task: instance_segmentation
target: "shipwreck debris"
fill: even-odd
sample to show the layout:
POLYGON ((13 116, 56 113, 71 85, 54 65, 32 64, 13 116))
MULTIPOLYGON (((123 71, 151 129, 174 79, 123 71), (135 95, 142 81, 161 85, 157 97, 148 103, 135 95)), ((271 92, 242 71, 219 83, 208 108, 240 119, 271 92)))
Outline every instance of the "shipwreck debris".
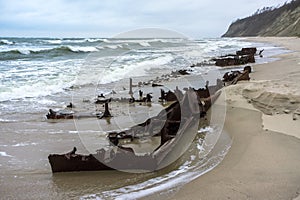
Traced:
POLYGON ((141 90, 139 90, 139 96, 141 100, 143 97, 143 91, 141 90))
POLYGON ((108 106, 108 102, 105 102, 105 110, 103 114, 104 115, 98 116, 97 116, 99 119, 111 117, 113 116, 110 114, 108 106))
POLYGON ((250 47, 248 48, 243 48, 239 51, 236 52, 236 55, 255 55, 257 51, 257 48, 255 47, 250 47))
POLYGON ((174 71, 171 72, 171 76, 176 77, 179 75, 190 75, 190 74, 189 70, 185 69, 182 69, 174 71))
POLYGON ((146 97, 140 96, 140 98, 141 99, 137 100, 133 98, 131 102, 130 103, 138 102, 141 103, 142 102, 149 103, 153 102, 150 100, 153 98, 151 94, 152 93, 148 93, 147 95, 146 93, 146 97))
POLYGON ((170 159, 175 151, 182 147, 178 144, 185 144, 186 139, 180 139, 185 136, 186 131, 193 130, 198 127, 197 115, 203 118, 208 108, 202 104, 211 105, 221 93, 212 94, 209 98, 200 102, 195 98, 193 89, 191 89, 185 93, 182 99, 174 102, 160 112, 157 116, 149 118, 145 122, 132 127, 128 130, 117 132, 110 132, 107 136, 110 142, 109 148, 97 150, 95 154, 84 155, 76 154, 76 149, 69 153, 63 154, 50 154, 48 157, 51 167, 53 173, 58 172, 83 171, 108 170, 112 170, 114 166, 118 166, 118 169, 127 170, 157 170, 168 165, 169 162, 165 163, 163 162, 170 159), (145 137, 145 135, 148 137, 154 138, 160 137, 160 145, 155 149, 143 155, 137 155, 132 147, 122 146, 121 140, 132 140, 145 137), (195 109, 195 106, 200 107, 200 109, 195 109), (184 109, 180 107, 184 105, 184 109))
POLYGON ((168 102, 181 100, 183 97, 184 96, 182 91, 180 90, 179 89, 177 85, 175 89, 173 93, 170 89, 167 93, 162 89, 161 90, 159 100, 160 102, 164 102, 164 101, 168 102))
POLYGON ((105 97, 102 92, 99 96, 98 94, 98 98, 105 98, 105 97))
POLYGON ((152 83, 152 87, 159 87, 163 86, 163 85, 155 83, 152 83))
POLYGON ((252 55, 245 55, 239 56, 237 55, 233 57, 234 56, 231 56, 220 58, 213 60, 215 61, 215 65, 218 66, 224 67, 224 66, 241 65, 249 63, 255 63, 255 59, 254 55, 250 54, 252 55))
POLYGON ((300 108, 299 108, 293 112, 293 120, 297 120, 299 118, 300 114, 300 108))
MULTIPOLYGON (((239 51, 236 51, 236 54, 230 54, 223 56, 219 57, 221 58, 217 58, 211 59, 216 62, 215 63, 216 66, 220 66, 222 67, 226 66, 241 65, 249 63, 255 63, 255 57, 257 50, 257 48, 255 47, 251 47, 249 48, 243 48, 239 51)), ((259 54, 262 58, 262 54, 263 50, 259 52, 259 54)))
POLYGON ((93 103, 98 104, 103 104, 109 102, 113 101, 112 100, 112 98, 108 98, 110 99, 98 99, 93 103))
POLYGON ((57 112, 51 109, 49 109, 49 111, 46 115, 47 119, 73 119, 74 117, 74 112, 58 111, 57 112))
POLYGON ((193 64, 189 67, 193 68, 196 67, 209 66, 213 66, 216 64, 210 61, 205 60, 199 63, 193 64))
POLYGON ((264 49, 260 50, 260 51, 258 55, 261 57, 263 57, 262 52, 263 54, 264 49))
POLYGON ((129 95, 133 95, 132 86, 133 88, 132 79, 133 78, 128 79, 130 80, 129 83, 129 95))
POLYGON ((246 80, 250 80, 249 73, 251 73, 252 70, 250 66, 246 66, 243 71, 241 71, 235 70, 237 71, 226 72, 223 77, 223 82, 228 85, 236 84, 239 81, 246 80))
POLYGON ((73 106, 72 102, 71 102, 65 107, 70 108, 74 108, 74 104, 73 106))
POLYGON ((51 109, 48 110, 50 111, 46 114, 46 118, 49 119, 55 119, 53 120, 60 119, 75 119, 92 118, 98 118, 100 119, 105 118, 112 117, 112 116, 109 111, 108 106, 109 101, 107 101, 104 106, 105 108, 105 110, 103 114, 98 112, 94 113, 76 113, 73 111, 67 110, 63 110, 55 111, 51 109))

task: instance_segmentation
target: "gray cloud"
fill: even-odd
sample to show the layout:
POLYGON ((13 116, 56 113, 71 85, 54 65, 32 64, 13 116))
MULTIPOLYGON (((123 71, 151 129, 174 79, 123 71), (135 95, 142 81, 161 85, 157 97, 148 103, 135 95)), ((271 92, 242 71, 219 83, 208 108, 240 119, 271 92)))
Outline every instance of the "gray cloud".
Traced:
POLYGON ((250 15, 258 8, 280 4, 285 2, 285 0, 228 0, 216 2, 209 0, 154 0, 150 1, 142 0, 104 0, 100 1, 96 0, 53 0, 49 1, 35 0, 25 0, 21 1, 17 0, 0 0, 0 36, 57 36, 61 37, 66 36, 72 37, 79 36, 84 36, 109 37, 121 32, 139 28, 153 27, 171 29, 185 34, 192 37, 216 37, 225 32, 228 26, 233 20, 250 15))

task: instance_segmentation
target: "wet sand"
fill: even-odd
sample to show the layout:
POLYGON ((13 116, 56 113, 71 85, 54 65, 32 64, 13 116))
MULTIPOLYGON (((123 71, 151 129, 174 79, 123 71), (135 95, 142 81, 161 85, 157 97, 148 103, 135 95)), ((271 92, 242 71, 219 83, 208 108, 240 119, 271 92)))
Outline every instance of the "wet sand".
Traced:
POLYGON ((300 115, 296 114, 300 107, 300 94, 299 90, 300 76, 300 53, 299 38, 249 38, 247 40, 270 43, 287 48, 294 51, 277 57, 281 59, 272 63, 263 64, 254 66, 254 71, 251 75, 252 81, 240 83, 238 85, 229 87, 225 89, 227 97, 227 114, 224 129, 230 134, 233 139, 232 147, 221 164, 210 172, 189 183, 179 190, 178 192, 172 199, 270 199, 299 199, 300 189, 300 115))
MULTIPOLYGON (((8 155, 17 155, 16 157, 2 156, 0 160, 1 171, 0 176, 1 185, 0 189, 1 199, 78 199, 88 194, 87 198, 105 197, 107 199, 113 199, 115 194, 121 190, 115 189, 137 184, 153 180, 157 181, 157 178, 170 174, 198 152, 197 143, 192 151, 183 156, 179 163, 165 170, 148 174, 130 174, 119 172, 93 172, 52 174, 47 158, 50 153, 61 153, 70 150, 76 145, 79 153, 90 153, 84 144, 84 138, 89 142, 106 137, 100 134, 89 138, 89 133, 95 134, 94 129, 101 128, 110 130, 114 120, 121 119, 116 122, 121 127, 126 127, 141 120, 137 112, 142 106, 127 107, 123 110, 115 105, 111 105, 114 117, 110 125, 105 121, 96 120, 97 124, 92 126, 93 120, 73 120, 56 123, 49 123, 42 120, 18 123, 5 123, 0 132, 4 141, 2 147, 8 155), (122 117, 118 118, 119 113, 128 112, 133 115, 125 121, 122 117)), ((253 107, 242 95, 254 99, 254 90, 261 84, 252 80, 251 84, 243 83, 226 88, 228 107, 226 121, 224 130, 230 133, 233 140, 233 145, 225 160, 215 169, 188 184, 181 189, 174 198, 179 199, 220 199, 228 198, 235 199, 244 199, 248 197, 254 199, 289 199, 295 197, 299 191, 300 180, 299 173, 300 166, 299 156, 300 150, 299 139, 271 131, 267 131, 262 128, 262 124, 270 130, 276 129, 273 123, 272 129, 267 126, 267 120, 262 121, 262 112, 253 107)), ((200 77, 187 77, 171 80, 164 84, 165 88, 174 89, 177 85, 182 86, 195 82, 199 84, 204 83, 200 77)), ((254 67, 256 72, 251 75, 255 80, 259 80, 259 76, 268 80, 259 70, 264 70, 265 66, 278 65, 278 70, 287 64, 283 61, 254 67)), ((265 95, 264 89, 272 89, 273 82, 268 82, 258 91, 265 95)), ((272 116, 264 115, 265 118, 269 117, 292 116, 292 113, 288 114, 281 113, 272 116)), ((165 199, 166 193, 163 197, 159 191, 154 199, 165 199)), ((147 113, 150 117, 152 112, 158 111, 154 105, 147 113)), ((290 124, 290 130, 291 134, 295 134, 296 126, 290 124)), ((144 92, 156 92, 154 87, 145 88, 144 92)), ((289 86, 293 89, 298 82, 291 81, 289 86)), ((213 85, 217 76, 212 75, 210 81, 213 85)), ((215 115, 222 118, 218 109, 216 108, 215 115)), ((263 109, 268 112, 274 111, 267 106, 263 109)), ((172 197, 174 189, 167 196, 172 197)), ((287 72, 291 72, 295 69, 291 67, 287 72)), ((159 96, 159 88, 157 92, 155 97, 159 96)), ((74 100, 82 101, 82 97, 74 100)), ((275 80, 276 74, 271 73, 275 80)), ((45 114, 39 113, 38 118, 45 114)), ((293 56, 288 55, 293 61, 293 56)), ((281 73, 276 73, 279 78, 281 73)), ((300 120, 294 122, 299 124, 300 120)), ((292 123, 294 121, 284 121, 292 123)), ((283 125, 288 123, 279 123, 283 125)), ((141 192, 145 191, 144 187, 141 192)))
MULTIPOLYGON (((205 137, 206 148, 203 144, 200 134, 192 143, 189 150, 179 160, 163 170, 149 173, 126 173, 117 171, 81 172, 62 173, 52 174, 47 155, 54 153, 66 153, 76 146, 78 153, 83 154, 94 153, 96 149, 107 146, 105 130, 117 130, 127 128, 142 122, 146 119, 157 114, 162 108, 161 103, 153 103, 151 106, 143 103, 130 104, 126 103, 110 103, 111 113, 114 117, 109 120, 93 118, 77 118, 73 120, 44 120, 45 113, 34 113, 33 120, 15 121, 1 123, 0 133, 1 137, 0 144, 0 199, 104 199, 127 198, 127 193, 130 199, 138 198, 153 194, 155 198, 164 199, 161 195, 164 187, 172 188, 174 183, 173 178, 182 185, 186 183, 184 178, 188 175, 202 173, 215 166, 223 159, 231 142, 230 137, 224 137, 220 144, 210 156, 215 159, 206 159, 206 151, 210 151, 211 144, 215 143, 219 135, 217 130, 205 137), (200 159, 195 159, 197 155, 200 159)), ((173 89, 178 85, 180 89, 190 85, 199 88, 205 82, 198 76, 182 76, 163 83, 166 89, 173 89)), ((82 99, 91 99, 91 97, 78 95, 74 97, 72 102, 76 105, 73 111, 84 111, 89 113, 95 110, 94 103, 83 102, 82 99)), ((158 101, 160 89, 147 86, 142 88, 144 92, 153 92, 154 102, 158 101)), ((211 84, 215 83, 216 77, 211 75, 211 84)), ((138 87, 134 87, 135 96, 137 96, 138 87)), ((129 95, 128 91, 115 91, 129 95)), ((102 105, 95 108, 103 111, 102 105)), ((223 118, 219 111, 214 113, 223 118)), ((88 88, 91 94, 94 94, 92 88, 88 88)), ((25 114, 19 116, 22 120, 25 114)))

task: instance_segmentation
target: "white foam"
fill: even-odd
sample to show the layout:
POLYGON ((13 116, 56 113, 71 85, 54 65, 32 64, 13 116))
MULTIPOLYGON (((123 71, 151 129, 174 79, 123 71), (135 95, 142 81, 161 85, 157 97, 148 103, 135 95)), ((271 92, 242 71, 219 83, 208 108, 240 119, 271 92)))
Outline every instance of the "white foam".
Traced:
POLYGON ((196 157, 195 155, 191 155, 191 160, 194 161, 196 157))
POLYGON ((40 104, 48 105, 52 105, 56 104, 56 101, 51 100, 43 98, 44 99, 41 99, 37 102, 40 104))
POLYGON ((148 42, 144 41, 138 43, 141 44, 139 45, 146 47, 150 47, 151 46, 148 42))
POLYGON ((18 46, 16 49, 16 46, 12 46, 10 47, 5 47, 0 48, 0 52, 4 52, 15 51, 19 52, 21 54, 28 55, 32 52, 37 52, 47 50, 53 49, 49 47, 38 47, 30 46, 32 47, 22 46, 18 46))
POLYGON ((16 120, 14 120, 4 119, 0 118, 0 122, 16 122, 16 120))
POLYGON ((189 182, 210 171, 220 163, 223 158, 222 154, 217 156, 218 157, 213 157, 205 162, 201 166, 197 166, 199 169, 193 170, 194 166, 188 166, 189 162, 184 164, 177 170, 171 172, 161 177, 151 179, 139 184, 127 186, 114 190, 103 192, 100 196, 95 194, 84 196, 80 199, 86 199, 98 197, 100 199, 105 198, 103 199, 110 198, 123 200, 126 199, 136 199, 144 197, 155 193, 162 192, 166 192, 173 188, 180 187, 185 184, 189 182), (201 171, 197 171, 202 167, 205 167, 201 171))
POLYGON ((205 150, 203 146, 204 145, 201 145, 203 140, 201 139, 198 140, 199 143, 197 144, 197 148, 199 151, 200 152, 204 152, 205 150))
POLYGON ((127 65, 125 64, 117 66, 111 66, 111 68, 110 69, 106 69, 104 73, 102 74, 106 74, 102 77, 101 76, 99 83, 104 84, 117 81, 125 78, 143 76, 147 74, 147 70, 151 70, 151 68, 159 68, 164 65, 172 61, 173 59, 174 58, 170 55, 166 55, 168 56, 164 56, 153 59, 149 59, 144 61, 142 61, 135 63, 129 62, 127 65))
POLYGON ((4 39, 2 39, 1 41, 0 39, 1 43, 9 45, 13 45, 14 43, 8 40, 4 39))
POLYGON ((18 143, 11 146, 14 147, 20 147, 32 145, 37 145, 37 143, 31 142, 33 143, 20 142, 22 143, 18 143))
POLYGON ((107 43, 111 43, 112 42, 107 39, 102 39, 103 42, 107 43))
POLYGON ((26 49, 18 49, 18 50, 21 54, 28 55, 30 54, 30 50, 26 49))
POLYGON ((99 50, 95 47, 91 47, 87 46, 86 47, 74 46, 68 46, 72 51, 77 52, 96 52, 99 50))
MULTIPOLYGON (((109 198, 114 199, 136 199, 151 195, 155 193, 161 195, 165 195, 171 190, 175 190, 187 183, 212 170, 221 162, 228 151, 230 147, 230 144, 223 144, 220 151, 210 155, 210 157, 205 157, 202 159, 195 159, 198 157, 195 155, 191 155, 189 160, 188 160, 177 169, 159 177, 152 178, 146 181, 142 182, 138 184, 126 186, 121 188, 103 192, 99 194, 93 194, 84 196, 79 199, 105 199, 109 198)), ((200 145, 200 140, 198 144, 200 145)), ((201 151, 199 151, 200 156, 201 151)))
POLYGON ((10 90, 5 92, 2 92, 0 97, 0 101, 3 101, 15 99, 30 98, 44 96, 55 93, 61 92, 65 91, 63 89, 66 85, 70 85, 70 83, 62 83, 62 81, 57 80, 57 85, 43 82, 38 82, 31 85, 28 85, 18 86, 14 88, 10 88, 10 90))
MULTIPOLYGON (((29 62, 23 61, 16 61, 10 62, 10 65, 8 67, 9 70, 5 72, 0 72, 0 76, 2 80, 7 80, 4 85, 0 86, 0 101, 3 101, 15 99, 20 99, 28 97, 38 97, 50 95, 54 93, 63 92, 65 88, 67 88, 73 85, 77 74, 77 70, 79 67, 75 61, 71 62, 72 66, 67 66, 70 65, 68 60, 65 61, 49 62, 45 65, 45 61, 33 61, 29 62)), ((53 101, 45 98, 40 100, 40 104, 50 105, 56 103, 53 101)))
POLYGON ((80 132, 76 131, 69 131, 70 134, 78 134, 80 132))
POLYGON ((215 130, 211 127, 209 126, 202 128, 198 130, 198 133, 205 133, 206 132, 211 133, 215 130))
POLYGON ((93 43, 94 42, 104 42, 109 43, 109 40, 105 39, 97 38, 89 38, 85 39, 85 41, 93 43))
POLYGON ((58 130, 56 131, 50 131, 47 133, 52 134, 61 134, 65 132, 64 130, 58 130))
POLYGON ((61 44, 63 42, 60 40, 48 40, 47 42, 51 44, 61 44))
POLYGON ((114 49, 122 48, 124 46, 120 45, 106 45, 105 48, 114 49))
POLYGON ((12 156, 7 154, 6 152, 0 151, 0 156, 9 157, 14 157, 12 156))

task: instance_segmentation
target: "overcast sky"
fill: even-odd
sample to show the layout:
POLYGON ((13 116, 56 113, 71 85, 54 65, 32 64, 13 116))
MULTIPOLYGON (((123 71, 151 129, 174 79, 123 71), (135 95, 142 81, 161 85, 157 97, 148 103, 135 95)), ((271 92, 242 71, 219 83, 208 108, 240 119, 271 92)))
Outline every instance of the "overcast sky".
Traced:
POLYGON ((221 0, 217 1, 207 0, 0 0, 0 36, 30 36, 35 37, 39 36, 48 37, 112 37, 116 34, 134 29, 145 28, 159 28, 173 30, 192 38, 213 37, 219 37, 225 32, 232 21, 251 15, 259 8, 267 6, 276 6, 285 2, 287 0, 221 0))

